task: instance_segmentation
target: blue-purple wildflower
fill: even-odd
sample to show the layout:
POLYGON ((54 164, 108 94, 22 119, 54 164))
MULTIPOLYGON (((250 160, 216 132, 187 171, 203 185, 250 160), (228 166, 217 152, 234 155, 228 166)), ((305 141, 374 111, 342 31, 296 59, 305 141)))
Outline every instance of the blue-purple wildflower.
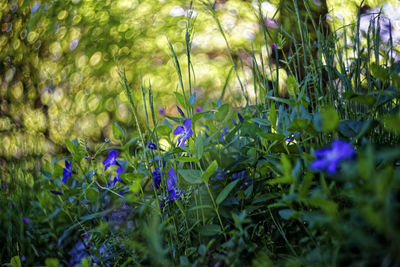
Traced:
POLYGON ((176 106, 176 107, 178 111, 182 117, 185 117, 184 113, 180 107, 178 106, 176 106))
POLYGON ((191 128, 192 119, 190 118, 191 119, 186 119, 184 122, 184 126, 177 126, 173 133, 175 135, 180 135, 180 138, 179 136, 178 141, 177 146, 181 146, 180 147, 184 146, 185 143, 187 139, 191 137, 193 134, 193 132, 191 128))
POLYGON ((145 142, 145 147, 152 150, 156 150, 157 148, 156 144, 151 142, 145 142))
POLYGON ((63 176, 62 181, 65 185, 67 183, 67 179, 72 176, 71 162, 67 161, 65 161, 65 168, 63 168, 63 176))
POLYGON ((108 157, 103 161, 103 165, 105 166, 105 172, 110 166, 115 165, 117 164, 116 159, 118 155, 118 151, 116 150, 112 150, 108 153, 108 157))
POLYGON ((160 115, 164 115, 165 113, 165 109, 161 107, 158 111, 160 115))
POLYGON ((222 131, 221 136, 219 140, 220 142, 224 142, 225 138, 225 136, 227 133, 228 127, 224 127, 223 132, 222 131))
POLYGON ((315 154, 316 160, 310 164, 310 170, 318 170, 322 171, 326 170, 328 173, 333 174, 336 172, 339 165, 342 161, 347 160, 353 159, 355 157, 356 153, 351 143, 346 142, 341 140, 334 140, 331 146, 323 149, 314 151, 314 156, 315 154))
POLYGON ((182 190, 178 190, 176 184, 177 180, 177 176, 173 168, 170 168, 168 171, 167 186, 167 190, 169 195, 169 199, 170 201, 179 200, 181 199, 181 195, 185 192, 182 190))
POLYGON ((160 185, 162 176, 161 177, 161 173, 159 168, 156 168, 154 172, 152 172, 153 176, 153 183, 155 188, 158 189, 160 185))
POLYGON ((201 106, 197 106, 199 107, 196 107, 196 112, 202 112, 202 110, 203 110, 201 106))
POLYGON ((23 222, 24 224, 28 224, 30 222, 29 218, 25 217, 23 217, 23 222))
POLYGON ((123 167, 121 166, 120 165, 117 169, 117 174, 113 179, 113 180, 108 183, 108 186, 114 187, 117 182, 122 182, 122 178, 121 180, 120 176, 124 171, 123 167))
POLYGON ((241 123, 243 123, 244 119, 240 113, 237 113, 238 118, 241 123))

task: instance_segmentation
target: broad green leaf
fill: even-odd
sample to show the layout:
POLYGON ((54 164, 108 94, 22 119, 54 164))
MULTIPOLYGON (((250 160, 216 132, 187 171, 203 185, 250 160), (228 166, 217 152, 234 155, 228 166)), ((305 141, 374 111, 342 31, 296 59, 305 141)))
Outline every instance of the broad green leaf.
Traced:
POLYGON ((75 148, 74 144, 70 141, 71 140, 65 139, 65 142, 67 150, 72 154, 75 152, 75 148))
POLYGON ((279 214, 281 218, 286 219, 284 220, 289 220, 293 215, 295 212, 293 210, 289 209, 282 209, 278 211, 279 214))
POLYGON ((281 134, 271 133, 260 133, 259 135, 264 139, 268 141, 281 141, 285 139, 285 136, 281 134))
POLYGON ((221 204, 227 197, 228 195, 233 189, 240 180, 238 179, 230 183, 221 191, 216 199, 216 201, 217 205, 221 204))
POLYGON ((59 265, 59 260, 56 258, 46 258, 45 261, 45 266, 48 267, 59 267, 60 263, 59 265))
POLYGON ((178 172, 188 183, 193 184, 199 184, 202 182, 201 177, 201 172, 200 170, 184 169, 179 169, 178 172))
POLYGON ((296 97, 299 92, 298 85, 296 79, 293 75, 289 75, 289 77, 287 79, 287 89, 289 93, 292 97, 296 97))
POLYGON ((167 136, 171 133, 172 129, 166 125, 165 124, 157 126, 157 133, 162 136, 167 136))
POLYGON ((121 126, 116 122, 113 124, 112 125, 112 132, 114 137, 118 140, 123 140, 124 136, 125 136, 125 132, 121 126))
POLYGON ((207 236, 211 236, 216 235, 222 233, 220 226, 215 224, 208 224, 206 225, 200 226, 196 228, 197 232, 201 234, 202 235, 207 236))
POLYGON ((218 121, 223 121, 227 117, 229 110, 229 104, 224 104, 220 106, 214 116, 214 119, 218 121))
POLYGON ((13 267, 21 267, 21 262, 19 256, 15 256, 11 258, 10 262, 12 266, 13 267))
POLYGON ((398 114, 396 115, 388 115, 383 118, 382 122, 385 128, 389 130, 391 132, 397 135, 400 135, 400 115, 398 114))
POLYGON ((277 115, 275 106, 274 102, 271 101, 270 105, 269 116, 269 120, 271 123, 271 128, 275 130, 276 130, 277 120, 277 115))
POLYGON ((387 81, 389 78, 389 74, 386 69, 376 63, 372 63, 370 67, 372 72, 373 76, 383 81, 387 81))
POLYGON ((201 178, 203 182, 208 183, 209 179, 211 176, 216 170, 218 166, 218 164, 215 159, 203 173, 201 178))
POLYGON ((360 104, 364 104, 370 106, 370 107, 374 105, 377 101, 377 100, 374 96, 365 94, 357 94, 349 92, 345 93, 343 93, 343 98, 349 99, 351 101, 360 104))
POLYGON ((178 157, 180 158, 175 158, 176 161, 185 162, 194 162, 196 163, 200 161, 195 157, 178 157))
POLYGON ((324 131, 329 132, 331 132, 335 130, 339 123, 339 116, 335 109, 331 106, 327 108, 321 113, 323 120, 323 127, 324 131))

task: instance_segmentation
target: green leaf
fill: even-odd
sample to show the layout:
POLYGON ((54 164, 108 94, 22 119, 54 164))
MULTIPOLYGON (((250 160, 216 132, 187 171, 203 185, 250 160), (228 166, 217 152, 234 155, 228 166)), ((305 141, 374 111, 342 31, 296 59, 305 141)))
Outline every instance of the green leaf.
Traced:
POLYGON ((113 124, 112 125, 112 132, 114 137, 118 140, 123 140, 124 136, 125 136, 125 132, 121 126, 116 122, 113 124))
POLYGON ((178 172, 188 183, 193 184, 199 184, 202 182, 201 177, 201 172, 200 170, 184 169, 179 169, 178 172))
POLYGON ((206 183, 208 183, 209 179, 211 176, 216 170, 218 166, 218 164, 215 159, 208 167, 202 175, 201 180, 206 183))
POLYGON ((323 121, 323 127, 324 131, 329 132, 331 132, 335 130, 339 123, 339 116, 336 111, 331 105, 330 107, 328 107, 321 113, 323 121))
POLYGON ((175 158, 176 161, 185 162, 193 162, 197 163, 200 161, 195 157, 178 157, 180 158, 175 158))
POLYGON ((391 132, 397 135, 400 135, 400 115, 398 114, 396 115, 388 115, 383 118, 382 122, 385 128, 391 132))
POLYGON ((350 92, 346 92, 348 93, 343 93, 343 98, 348 99, 353 102, 360 104, 364 104, 369 106, 370 107, 374 105, 377 101, 377 100, 374 96, 365 94, 357 94, 350 92))
POLYGON ((284 220, 289 220, 293 215, 295 212, 293 210, 289 209, 282 209, 278 211, 279 214, 281 218, 286 219, 284 220))
POLYGON ((65 142, 67 150, 72 154, 75 152, 75 147, 73 143, 71 143, 73 142, 67 139, 65 139, 65 142))
POLYGON ((268 141, 281 141, 285 139, 285 136, 281 134, 271 133, 265 133, 263 132, 258 135, 262 136, 260 137, 268 141))
POLYGON ((11 258, 10 262, 12 266, 13 267, 21 267, 21 262, 19 256, 15 256, 11 258))
POLYGON ((229 104, 224 104, 222 105, 221 105, 216 113, 215 112, 214 119, 218 121, 224 121, 222 120, 226 119, 227 115, 229 111, 229 104))
POLYGON ((216 199, 216 201, 217 205, 221 204, 226 198, 228 195, 233 189, 240 180, 238 179, 230 183, 221 191, 216 199))
POLYGON ((287 79, 287 89, 289 93, 292 97, 296 97, 296 96, 299 92, 298 85, 296 79, 293 75, 289 75, 289 77, 287 79))
POLYGON ((166 125, 164 124, 157 127, 157 133, 162 136, 169 136, 170 132, 171 134, 172 129, 166 125))
POLYGON ((386 69, 376 63, 372 63, 370 67, 372 73, 374 77, 379 79, 383 81, 387 81, 389 78, 389 74, 386 69))
POLYGON ((205 137, 201 134, 199 134, 195 140, 195 147, 196 157, 200 160, 203 154, 204 150, 204 141, 205 137))
POLYGON ((206 225, 200 226, 196 228, 197 232, 201 234, 201 235, 208 236, 213 236, 219 234, 221 234, 221 229, 219 225, 213 224, 208 224, 206 225))
POLYGON ((59 260, 56 258, 46 258, 45 261, 45 266, 48 267, 59 267, 60 263, 59 265, 59 260))
MULTIPOLYGON (((185 99, 183 95, 177 92, 174 92, 175 95, 178 103, 184 110, 185 107, 185 99)), ((186 103, 187 104, 189 104, 187 100, 186 103)))

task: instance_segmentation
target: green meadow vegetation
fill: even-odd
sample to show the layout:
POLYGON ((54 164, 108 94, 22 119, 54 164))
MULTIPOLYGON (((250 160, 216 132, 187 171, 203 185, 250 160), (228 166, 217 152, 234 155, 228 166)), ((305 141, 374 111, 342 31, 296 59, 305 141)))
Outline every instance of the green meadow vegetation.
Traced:
POLYGON ((375 1, 349 2, 346 7, 335 5, 336 1, 198 1, 183 3, 176 1, 45 1, 37 2, 20 0, 0 2, 1 31, 0 40, 1 79, 0 90, 0 242, 0 263, 6 266, 398 266, 400 262, 400 52, 400 19, 395 13, 396 3, 375 1), (333 7, 353 15, 351 19, 335 14, 333 7))

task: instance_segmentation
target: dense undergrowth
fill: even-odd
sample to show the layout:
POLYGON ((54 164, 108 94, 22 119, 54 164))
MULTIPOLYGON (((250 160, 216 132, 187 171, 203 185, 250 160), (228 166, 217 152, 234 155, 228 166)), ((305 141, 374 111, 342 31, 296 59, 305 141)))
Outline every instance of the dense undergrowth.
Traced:
MULTIPOLYGON (((38 178, 20 170, 9 168, 8 179, 3 181, 0 205, 7 208, 0 215, 0 239, 7 244, 0 249, 0 260, 8 265, 87 266, 220 266, 397 266, 400 262, 400 148, 399 144, 400 124, 399 95, 400 83, 400 63, 392 60, 393 44, 382 45, 374 20, 367 34, 361 35, 358 21, 354 26, 356 32, 352 49, 344 45, 337 31, 322 33, 319 22, 312 21, 317 35, 316 44, 309 43, 307 28, 299 22, 303 43, 296 43, 287 30, 272 44, 264 27, 265 45, 272 48, 272 56, 276 60, 283 41, 293 42, 291 52, 282 59, 289 75, 286 83, 287 97, 283 97, 279 79, 268 80, 265 69, 279 77, 279 71, 254 48, 252 62, 255 97, 250 97, 240 79, 241 62, 234 59, 227 43, 233 65, 232 72, 242 93, 235 103, 246 103, 242 106, 224 103, 225 85, 218 100, 202 108, 197 108, 192 70, 184 80, 173 46, 169 43, 178 76, 179 89, 175 94, 180 117, 173 117, 160 110, 164 120, 160 121, 154 109, 151 84, 142 84, 143 103, 135 103, 129 83, 121 70, 121 85, 129 100, 137 123, 137 136, 128 140, 128 134, 116 123, 113 127, 113 134, 121 143, 109 146, 107 140, 92 151, 84 140, 65 141, 69 156, 45 163, 38 178), (138 105, 144 105, 145 122, 141 125, 136 110, 138 105), (352 53, 351 63, 343 61, 345 53, 352 53), (319 48, 315 53, 313 44, 319 48)), ((190 43, 193 26, 189 17, 186 38, 188 61, 190 67, 190 43)), ((206 6, 219 25, 219 20, 212 6, 206 6)))

